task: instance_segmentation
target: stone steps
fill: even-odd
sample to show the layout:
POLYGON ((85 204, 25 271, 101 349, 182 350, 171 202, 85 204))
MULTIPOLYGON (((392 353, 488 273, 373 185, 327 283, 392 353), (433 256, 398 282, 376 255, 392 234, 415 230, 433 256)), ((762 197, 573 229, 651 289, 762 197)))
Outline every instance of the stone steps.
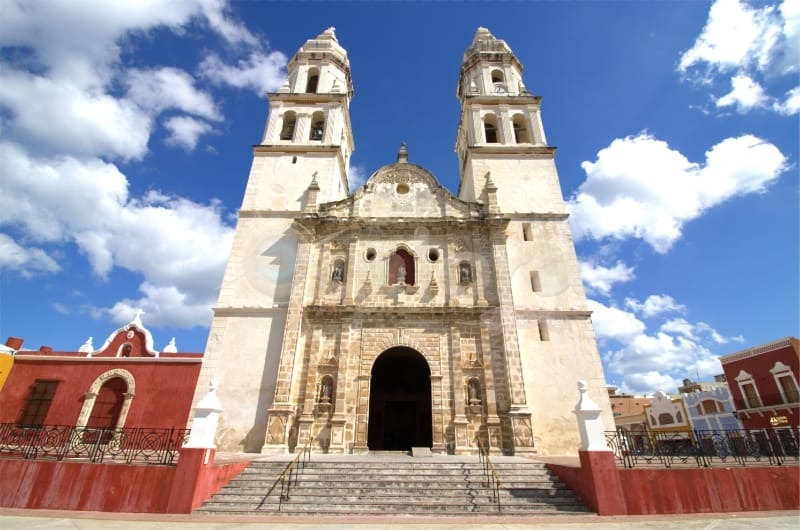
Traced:
POLYGON ((308 462, 291 490, 289 499, 281 500, 279 477, 288 462, 255 461, 194 513, 211 515, 296 514, 311 515, 384 514, 451 515, 474 513, 513 515, 571 514, 588 512, 587 508, 555 477, 541 463, 530 460, 516 459, 512 462, 494 462, 501 482, 499 492, 500 512, 491 489, 487 485, 482 466, 475 458, 463 457, 454 461, 441 457, 435 461, 420 461, 396 456, 325 459, 321 454, 308 462))

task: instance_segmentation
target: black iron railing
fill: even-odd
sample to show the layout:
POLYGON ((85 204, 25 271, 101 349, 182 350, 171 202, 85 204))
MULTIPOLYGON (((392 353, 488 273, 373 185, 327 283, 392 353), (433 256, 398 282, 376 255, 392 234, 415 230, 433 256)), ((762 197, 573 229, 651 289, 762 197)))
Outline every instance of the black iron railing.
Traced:
POLYGON ((495 467, 494 466, 489 457, 489 452, 480 437, 476 436, 475 440, 478 450, 479 461, 482 466, 484 476, 486 480, 486 487, 490 489, 492 493, 492 500, 495 501, 498 512, 501 511, 501 505, 499 492, 500 486, 500 479, 495 467))
POLYGON ((681 464, 709 467, 716 465, 783 465, 787 463, 797 464, 800 459, 800 432, 797 427, 746 429, 717 431, 705 430, 691 430, 664 432, 644 431, 631 432, 622 430, 606 432, 606 442, 614 453, 619 465, 629 468, 644 466, 657 466, 670 467, 681 464))
POLYGON ((16 424, 0 423, 0 457, 7 458, 50 460, 70 460, 97 463, 151 464, 158 465, 176 465, 180 447, 188 440, 189 430, 172 428, 124 428, 120 429, 53 425, 45 425, 37 427, 22 427, 16 424))

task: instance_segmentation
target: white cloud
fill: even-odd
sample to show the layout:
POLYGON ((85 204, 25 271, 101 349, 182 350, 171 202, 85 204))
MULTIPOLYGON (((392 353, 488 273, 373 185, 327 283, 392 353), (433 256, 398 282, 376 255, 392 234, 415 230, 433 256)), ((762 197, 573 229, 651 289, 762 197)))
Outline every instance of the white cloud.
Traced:
POLYGON ((795 87, 786 93, 785 96, 784 101, 774 103, 773 109, 780 114, 788 116, 800 113, 800 87, 795 87))
MULTIPOLYGON (((718 357, 710 351, 708 344, 717 345, 739 338, 729 339, 704 322, 692 323, 683 318, 673 318, 664 322, 653 332, 631 312, 589 300, 589 307, 592 312, 592 319, 599 344, 607 350, 602 355, 608 376, 614 375, 622 377, 621 387, 627 391, 638 393, 651 393, 660 389, 670 392, 675 391, 679 382, 687 376, 711 377, 722 372, 718 357)), ((625 303, 641 313, 649 312, 650 318, 666 313, 685 312, 685 307, 676 303, 670 295, 656 295, 648 297, 644 303, 629 299, 625 303)))
POLYGON ((615 140, 599 152, 595 162, 584 161, 582 165, 588 177, 568 203, 573 233, 577 239, 590 237, 597 240, 611 238, 619 240, 634 238, 645 240, 656 252, 666 253, 681 236, 683 225, 699 216, 705 211, 733 197, 763 191, 786 170, 786 158, 775 146, 751 135, 725 139, 707 151, 705 164, 692 163, 681 153, 670 148, 667 143, 642 132, 639 136, 615 140))
POLYGON ((592 321, 596 336, 600 340, 604 340, 609 339, 624 343, 632 340, 636 337, 644 332, 646 328, 645 324, 641 321, 632 313, 615 308, 606 306, 599 302, 589 299, 587 301, 589 310, 592 311, 592 321))
MULTIPOLYGON (((142 198, 129 197, 126 178, 114 165, 96 160, 84 161, 67 157, 34 159, 16 145, 0 142, 0 157, 5 163, 0 169, 1 192, 0 197, 0 225, 11 225, 22 229, 34 243, 53 244, 74 243, 88 258, 94 273, 105 278, 115 266, 143 275, 142 289, 149 294, 178 293, 177 297, 190 306, 203 306, 208 310, 214 303, 234 231, 224 220, 224 213, 216 202, 206 205, 152 191, 142 198)), ((208 324, 205 319, 193 325, 208 324)), ((199 316, 200 310, 189 313, 199 316)), ((173 319, 184 321, 176 315, 173 319)))
POLYGON ((746 75, 736 75, 731 80, 732 91, 727 94, 718 98, 715 103, 717 107, 734 107, 740 113, 744 114, 755 108, 765 108, 769 101, 761 85, 746 75))
POLYGON ((1 239, 6 252, 0 267, 23 274, 56 272, 59 266, 50 256, 64 245, 75 245, 87 258, 94 275, 106 279, 117 267, 141 276, 139 300, 106 301, 110 308, 89 304, 94 314, 118 316, 129 306, 143 307, 150 312, 152 325, 207 326, 234 231, 219 203, 202 204, 155 191, 141 197, 129 195, 128 179, 112 161, 136 161, 145 157, 154 127, 163 124, 168 134, 166 142, 189 150, 195 147, 201 135, 214 131, 210 122, 222 121, 223 113, 208 90, 206 78, 193 78, 187 71, 166 65, 128 68, 121 59, 122 46, 136 47, 139 37, 163 28, 180 35, 199 24, 209 27, 229 44, 226 57, 250 57, 243 64, 252 67, 235 78, 247 80, 235 86, 276 83, 287 60, 280 52, 261 52, 259 39, 228 14, 225 0, 178 1, 170 0, 143 0, 135 2, 8 2, 3 3, 3 30, 0 35, 0 129, 3 135, 0 147, 0 227, 9 226, 21 234, 17 241, 1 239))
POLYGON ((714 85, 717 78, 730 75, 731 92, 721 97, 711 96, 717 108, 734 107, 737 112, 742 113, 761 108, 773 110, 781 114, 794 114, 789 106, 768 103, 778 98, 769 95, 771 83, 782 76, 797 72, 800 67, 800 0, 791 0, 754 7, 751 3, 738 0, 718 0, 711 6, 706 24, 693 46, 681 55, 678 68, 683 75, 699 79, 705 87, 714 85))
POLYGON ((128 97, 151 114, 156 114, 172 108, 211 120, 222 120, 221 116, 211 96, 207 93, 198 90, 194 85, 194 80, 189 74, 182 70, 170 67, 163 67, 147 70, 129 70, 126 74, 126 82, 128 86, 128 97))
POLYGON ((626 307, 630 308, 637 312, 641 313, 646 319, 660 314, 673 312, 682 313, 686 313, 686 306, 679 304, 670 295, 649 295, 644 302, 630 298, 626 299, 625 303, 626 307))
MULTIPOLYGON (((761 8, 751 8, 747 3, 736 0, 717 0, 711 7, 706 25, 692 47, 683 54, 679 63, 679 69, 684 72, 693 67, 704 65, 710 70, 724 72, 749 67, 764 71, 774 62, 782 59, 787 52, 785 48, 797 44, 787 40, 788 35, 784 31, 784 21, 782 11, 774 5, 768 5, 761 8)), ((790 0, 786 4, 794 2, 790 0)))
POLYGON ((207 122, 186 116, 173 116, 164 121, 164 125, 170 133, 166 143, 180 146, 188 150, 192 150, 196 147, 199 137, 212 131, 213 129, 207 122))
POLYGON ((26 277, 30 277, 37 274, 44 273, 52 273, 57 272, 60 268, 59 264, 43 250, 38 248, 27 248, 18 244, 8 235, 0 233, 0 271, 5 270, 9 270, 16 271, 26 277))
POLYGON ((349 169, 348 177, 349 191, 352 193, 367 182, 368 175, 365 168, 361 166, 351 165, 349 169))
POLYGON ((218 56, 213 54, 205 58, 199 66, 200 74, 217 84, 250 89, 260 95, 275 91, 282 86, 286 78, 285 69, 287 62, 287 58, 283 53, 275 51, 265 55, 259 52, 254 52, 245 60, 238 61, 235 66, 224 63, 218 56))
POLYGON ((633 279, 635 268, 629 266, 618 260, 613 267, 606 267, 595 263, 591 261, 581 261, 580 266, 582 280, 587 287, 589 291, 608 295, 614 284, 619 283, 627 282, 633 279))

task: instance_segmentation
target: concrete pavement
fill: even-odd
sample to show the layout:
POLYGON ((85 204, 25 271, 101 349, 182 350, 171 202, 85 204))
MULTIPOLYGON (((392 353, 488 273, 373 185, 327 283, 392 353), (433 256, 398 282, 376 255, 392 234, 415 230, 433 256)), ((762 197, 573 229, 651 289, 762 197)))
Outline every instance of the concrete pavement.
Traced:
POLYGON ((152 514, 127 514, 42 510, 0 509, 0 529, 93 530, 158 530, 166 528, 170 530, 226 530, 235 529, 308 530, 320 528, 331 530, 379 530, 386 529, 417 530, 451 530, 460 529, 487 530, 528 530, 532 528, 562 530, 591 528, 605 530, 618 529, 713 530, 748 530, 755 527, 765 530, 797 530, 800 526, 800 513, 792 511, 678 515, 670 516, 637 516, 603 517, 592 515, 541 516, 529 517, 476 516, 442 517, 365 516, 359 517, 313 517, 259 516, 230 517, 152 514))

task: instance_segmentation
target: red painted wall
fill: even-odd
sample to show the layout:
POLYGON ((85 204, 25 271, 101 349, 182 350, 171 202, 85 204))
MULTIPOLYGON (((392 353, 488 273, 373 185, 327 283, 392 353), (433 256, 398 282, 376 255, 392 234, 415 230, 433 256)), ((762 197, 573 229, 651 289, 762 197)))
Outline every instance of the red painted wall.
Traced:
POLYGON ((167 358, 126 360, 116 359, 88 359, 56 357, 52 359, 41 360, 28 359, 23 355, 19 355, 0 394, 0 424, 17 422, 30 393, 30 388, 36 379, 60 380, 44 424, 74 425, 82 407, 85 395, 92 383, 101 375, 110 370, 121 368, 133 374, 135 385, 135 392, 124 427, 185 428, 190 413, 193 395, 201 364, 201 357, 193 357, 193 362, 180 362, 167 358))
MULTIPOLYGON (((666 469, 618 469, 625 500, 625 510, 628 515, 702 513, 800 509, 800 471, 797 466, 666 469)), ((603 514, 603 506, 592 505, 592 478, 586 468, 553 464, 547 464, 548 468, 556 474, 585 502, 594 510, 603 514)))
POLYGON ((81 510, 114 512, 165 513, 176 468, 164 466, 121 465, 0 459, 0 506, 13 508, 81 510))
POLYGON ((213 465, 214 451, 210 450, 209 464, 204 463, 205 449, 182 449, 177 467, 136 465, 103 464, 7 459, 0 459, 0 507, 13 508, 143 513, 190 513, 247 467, 249 461, 218 465, 213 465))

